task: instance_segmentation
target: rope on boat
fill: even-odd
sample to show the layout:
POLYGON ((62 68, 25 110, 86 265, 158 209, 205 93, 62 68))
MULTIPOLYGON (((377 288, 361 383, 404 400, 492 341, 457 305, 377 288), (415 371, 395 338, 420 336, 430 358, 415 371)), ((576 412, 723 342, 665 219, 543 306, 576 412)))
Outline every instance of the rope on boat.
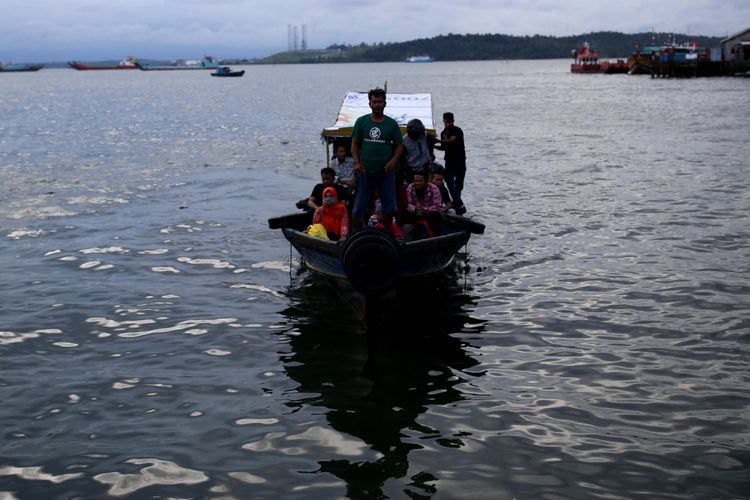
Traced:
POLYGON ((289 272, 290 282, 292 281, 293 277, 292 272, 293 252, 293 246, 290 241, 289 246, 290 250, 289 255, 289 272))

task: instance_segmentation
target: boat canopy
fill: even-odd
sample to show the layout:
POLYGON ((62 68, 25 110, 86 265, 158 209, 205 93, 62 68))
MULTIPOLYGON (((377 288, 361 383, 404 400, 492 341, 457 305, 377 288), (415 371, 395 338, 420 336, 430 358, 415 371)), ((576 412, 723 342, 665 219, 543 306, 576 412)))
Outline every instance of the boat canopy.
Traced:
MULTIPOLYGON (((396 120, 405 135, 407 122, 415 118, 421 120, 428 134, 435 134, 435 126, 433 115, 431 94, 426 93, 416 94, 404 94, 388 93, 386 103, 385 114, 396 120)), ((320 133, 326 142, 332 142, 337 138, 350 137, 356 119, 371 112, 367 92, 346 92, 336 120, 333 126, 327 127, 320 133)))

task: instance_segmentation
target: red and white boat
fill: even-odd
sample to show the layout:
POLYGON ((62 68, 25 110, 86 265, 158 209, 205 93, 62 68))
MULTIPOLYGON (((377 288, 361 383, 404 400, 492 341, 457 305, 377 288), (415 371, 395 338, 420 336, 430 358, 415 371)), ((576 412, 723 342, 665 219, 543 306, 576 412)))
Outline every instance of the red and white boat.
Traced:
POLYGON ((577 50, 573 50, 571 54, 575 60, 571 67, 571 73, 603 73, 608 74, 623 73, 627 73, 629 68, 626 60, 622 59, 610 59, 600 60, 596 51, 592 50, 588 42, 586 42, 577 50))
POLYGON ((598 54, 593 49, 592 51, 588 42, 584 42, 578 50, 572 50, 571 54, 575 61, 571 65, 571 73, 601 73, 602 71, 601 65, 599 62, 598 54))

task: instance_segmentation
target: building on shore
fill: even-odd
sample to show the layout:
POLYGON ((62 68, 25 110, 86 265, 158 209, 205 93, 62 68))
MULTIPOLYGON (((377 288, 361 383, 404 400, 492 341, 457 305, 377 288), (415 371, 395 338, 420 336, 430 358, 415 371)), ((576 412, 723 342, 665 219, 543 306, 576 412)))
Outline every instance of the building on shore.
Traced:
POLYGON ((728 37, 721 41, 722 58, 729 68, 729 74, 745 73, 750 71, 750 28, 746 29, 728 37))

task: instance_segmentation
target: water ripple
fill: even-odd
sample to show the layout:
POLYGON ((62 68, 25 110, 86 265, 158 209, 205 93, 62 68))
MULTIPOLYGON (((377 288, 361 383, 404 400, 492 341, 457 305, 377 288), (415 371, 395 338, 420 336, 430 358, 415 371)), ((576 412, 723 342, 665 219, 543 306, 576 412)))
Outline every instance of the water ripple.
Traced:
POLYGON ((134 458, 126 461, 127 464, 144 465, 137 473, 121 473, 116 471, 103 473, 94 476, 95 480, 110 487, 108 493, 114 496, 125 496, 147 487, 155 485, 191 485, 208 481, 208 476, 202 472, 182 467, 175 463, 153 458, 134 458))
POLYGON ((739 78, 653 79, 619 75, 571 75, 566 60, 399 64, 251 66, 252 82, 215 82, 203 72, 82 72, 51 70, 7 80, 0 88, 2 185, 0 196, 0 331, 0 497, 37 498, 167 497, 172 498, 403 498, 588 498, 746 498, 750 471, 748 347, 750 340, 750 235, 748 228, 747 84, 739 78), (309 194, 326 159, 318 137, 345 90, 383 79, 384 70, 396 87, 425 81, 438 109, 453 111, 467 138, 467 214, 487 224, 443 277, 406 291, 375 337, 362 321, 367 309, 330 281, 315 278, 280 233, 268 229, 267 218, 294 211, 293 202, 309 194))

